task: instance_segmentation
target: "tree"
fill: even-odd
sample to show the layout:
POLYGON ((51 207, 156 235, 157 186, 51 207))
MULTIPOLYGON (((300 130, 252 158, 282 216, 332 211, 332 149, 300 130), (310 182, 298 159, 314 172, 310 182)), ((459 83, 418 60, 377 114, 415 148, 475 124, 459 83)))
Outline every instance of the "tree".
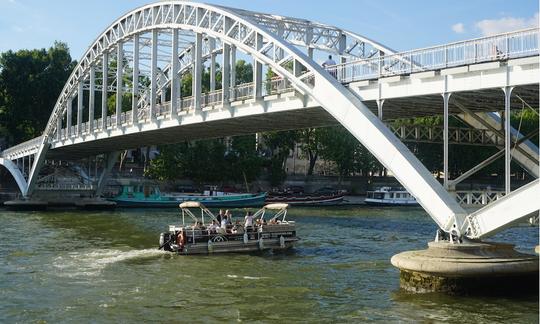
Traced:
POLYGON ((71 58, 68 47, 65 43, 55 42, 53 47, 48 49, 22 50, 16 52, 8 51, 0 55, 0 120, 2 136, 6 137, 7 145, 13 145, 40 135, 44 130, 59 95, 65 83, 76 64, 71 58))
POLYGON ((298 131, 283 131, 281 132, 271 132, 263 133, 263 141, 269 152, 268 157, 270 158, 269 163, 270 182, 272 186, 277 186, 286 178, 285 163, 287 158, 294 147, 298 138, 298 131))
POLYGON ((348 175, 355 170, 355 159, 358 154, 357 151, 359 148, 360 144, 356 138, 342 126, 338 126, 336 127, 330 127, 321 129, 320 139, 321 145, 321 156, 326 160, 332 161, 336 164, 338 173, 341 178, 348 175))
POLYGON ((323 135, 325 131, 321 128, 307 128, 309 129, 304 129, 299 132, 300 147, 307 155, 309 162, 309 166, 307 174, 309 176, 313 175, 314 168, 319 156, 321 149, 321 135, 323 135))

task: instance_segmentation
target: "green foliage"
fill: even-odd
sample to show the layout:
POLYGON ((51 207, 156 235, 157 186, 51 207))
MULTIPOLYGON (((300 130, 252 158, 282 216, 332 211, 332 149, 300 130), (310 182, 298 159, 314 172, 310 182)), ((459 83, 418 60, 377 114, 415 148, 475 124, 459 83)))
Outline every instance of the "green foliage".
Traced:
POLYGON ((253 68, 252 64, 248 63, 244 60, 240 60, 236 62, 236 85, 239 85, 244 83, 248 83, 253 81, 253 68))
POLYGON ((226 151, 226 144, 220 139, 195 141, 159 147, 160 155, 152 161, 146 175, 159 180, 175 180, 188 177, 198 184, 213 183, 222 183, 227 181, 242 182, 246 181, 250 182, 254 180, 260 175, 262 162, 255 148, 255 136, 242 136, 233 138, 230 151, 226 151))
POLYGON ((44 130, 57 99, 65 83, 76 64, 71 58, 68 47, 65 43, 55 42, 54 46, 48 49, 11 51, 0 54, 0 126, 0 136, 6 137, 8 145, 13 145, 40 135, 44 130))
POLYGON ((338 174, 343 177, 348 175, 355 170, 355 156, 357 155, 356 150, 358 149, 359 143, 357 139, 350 134, 347 130, 342 127, 330 127, 321 129, 320 139, 321 145, 321 155, 325 160, 333 161, 336 165, 338 174))
POLYGON ((309 166, 307 174, 309 176, 313 175, 314 168, 317 160, 320 154, 322 147, 322 143, 321 141, 326 131, 322 128, 307 128, 299 131, 299 137, 300 141, 299 146, 304 153, 304 157, 309 160, 309 166))
POLYGON ((284 131, 282 132, 269 132, 263 134, 263 141, 270 152, 269 171, 270 182, 272 186, 276 186, 282 183, 286 177, 285 164, 286 160, 299 138, 299 131, 284 131))

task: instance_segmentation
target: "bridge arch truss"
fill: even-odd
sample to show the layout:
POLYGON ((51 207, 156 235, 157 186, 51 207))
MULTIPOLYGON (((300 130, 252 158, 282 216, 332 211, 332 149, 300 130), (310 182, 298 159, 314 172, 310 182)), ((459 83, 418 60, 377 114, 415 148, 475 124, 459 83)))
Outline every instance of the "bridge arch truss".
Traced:
MULTIPOLYGON (((270 15, 186 1, 163 1, 139 8, 121 17, 102 33, 88 49, 68 80, 58 99, 42 137, 25 183, 21 182, 23 196, 29 196, 35 188, 39 172, 49 151, 65 146, 94 141, 105 137, 125 135, 126 127, 141 132, 159 127, 162 119, 172 120, 171 127, 180 127, 183 116, 201 113, 201 122, 205 122, 202 110, 207 105, 219 105, 233 117, 231 101, 240 99, 261 102, 264 95, 279 94, 281 90, 294 91, 300 96, 314 101, 354 135, 415 197, 440 228, 446 231, 458 231, 464 229, 467 213, 383 122, 369 110, 357 96, 336 79, 335 75, 319 66, 314 59, 314 50, 339 56, 341 64, 353 60, 366 60, 369 69, 377 68, 371 59, 395 53, 391 49, 362 36, 335 27, 294 18, 270 15), (253 59, 253 84, 237 86, 234 66, 237 54, 253 59), (192 96, 183 97, 180 88, 182 73, 192 73, 192 96), (209 94, 203 97, 202 76, 205 64, 209 64, 210 73, 209 94), (102 93, 114 93, 115 114, 110 114, 107 109, 110 96, 102 93), (216 59, 221 58, 221 85, 216 78, 216 59), (123 105, 126 94, 131 96, 131 108, 126 112, 123 105), (263 74, 270 69, 277 75, 276 79, 266 80, 263 74), (95 108, 101 107, 101 115, 95 108)), ((397 61, 408 61, 403 57, 397 61)))

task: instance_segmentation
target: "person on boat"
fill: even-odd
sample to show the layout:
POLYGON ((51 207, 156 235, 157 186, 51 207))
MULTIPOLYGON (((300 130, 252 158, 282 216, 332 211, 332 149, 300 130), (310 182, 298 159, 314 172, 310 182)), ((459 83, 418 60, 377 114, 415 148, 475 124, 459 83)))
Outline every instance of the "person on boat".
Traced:
POLYGON ((232 233, 235 234, 242 234, 244 233, 244 229, 242 225, 241 226, 240 221, 237 221, 232 230, 232 233))
POLYGON ((225 216, 224 210, 222 208, 221 210, 220 208, 219 213, 216 218, 217 218, 218 223, 221 224, 222 220, 225 216))
POLYGON ((226 210, 225 215, 226 215, 227 223, 228 225, 232 225, 233 224, 232 221, 232 213, 228 210, 226 210))
POLYGON ((201 223, 199 221, 195 221, 192 227, 194 229, 201 229, 201 223))
POLYGON ((222 219, 221 220, 221 226, 223 229, 227 229, 228 221, 226 215, 223 215, 222 219))
POLYGON ((219 226, 217 224, 216 220, 212 220, 212 224, 208 226, 208 231, 210 234, 214 234, 217 233, 217 229, 219 226))
POLYGON ((244 225, 247 231, 249 229, 251 230, 253 227, 253 216, 251 212, 249 211, 248 211, 246 216, 245 217, 245 221, 244 225))

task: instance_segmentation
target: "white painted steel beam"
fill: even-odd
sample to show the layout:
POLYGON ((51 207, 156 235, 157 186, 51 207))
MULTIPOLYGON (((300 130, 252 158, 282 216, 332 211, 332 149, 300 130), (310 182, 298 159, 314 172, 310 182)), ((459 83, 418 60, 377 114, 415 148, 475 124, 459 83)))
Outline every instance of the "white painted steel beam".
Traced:
POLYGON ((94 122, 95 100, 95 82, 96 84, 95 75, 95 66, 91 66, 90 68, 89 87, 89 91, 88 112, 88 117, 89 133, 93 133, 94 127, 94 122))
POLYGON ((102 55, 102 96, 101 100, 102 114, 101 112, 102 123, 101 127, 104 132, 107 128, 107 122, 108 100, 108 83, 109 61, 109 53, 105 52, 102 55))
MULTIPOLYGON (((539 148, 533 143, 530 140, 520 141, 524 136, 515 129, 511 127, 512 138, 512 142, 515 147, 512 153, 512 159, 520 165, 525 170, 534 177, 538 178, 540 177, 538 165, 539 161, 539 148), (516 146, 516 139, 518 143, 516 146)), ((474 113, 468 110, 465 106, 458 102, 454 102, 455 105, 466 113, 458 115, 460 119, 472 127, 479 129, 483 129, 487 130, 494 142, 500 138, 505 136, 504 131, 501 127, 504 123, 502 119, 498 114, 481 112, 474 113)))
POLYGON ((195 39, 194 58, 194 64, 192 82, 192 94, 194 101, 194 106, 195 110, 201 110, 202 82, 202 58, 201 60, 202 54, 202 33, 196 33, 195 39))
MULTIPOLYGON (((202 33, 232 46, 231 85, 235 85, 236 48, 243 53, 251 56, 257 64, 265 64, 301 93, 306 94, 306 98, 315 102, 343 125, 375 155, 415 197, 440 227, 448 231, 455 227, 462 228, 465 212, 434 178, 431 174, 393 134, 360 100, 309 57, 301 52, 293 39, 280 37, 268 30, 273 30, 272 21, 263 15, 257 18, 239 10, 186 1, 163 1, 139 8, 125 15, 108 28, 89 49, 66 84, 50 119, 59 118, 66 102, 71 100, 78 82, 86 76, 89 68, 105 53, 112 51, 120 44, 136 34, 152 32, 150 103, 151 126, 142 127, 136 131, 154 130, 166 124, 156 120, 157 86, 158 30, 175 29, 189 31, 196 35, 194 79, 199 80, 194 85, 195 108, 201 108, 201 90, 200 81, 202 61, 202 33), (281 64, 293 61, 303 66, 306 74, 291 73, 281 64), (230 28, 219 28, 219 19, 231 21, 230 28), (185 13, 172 17, 165 12, 185 13), (218 19, 216 24, 209 17, 218 19)), ((348 75, 347 68, 355 64, 367 69, 356 69, 370 76, 371 70, 376 69, 375 78, 397 74, 399 79, 390 85, 386 82, 381 89, 382 93, 394 91, 393 95, 398 98, 417 94, 413 91, 433 91, 434 87, 427 86, 427 82, 419 86, 406 85, 409 92, 400 93, 408 80, 400 75, 414 72, 420 66, 410 63, 407 70, 396 70, 416 59, 412 54, 382 57, 382 49, 378 48, 379 56, 364 62, 354 62, 341 67, 343 73, 342 78, 348 75)), ((349 34, 343 31, 326 28, 324 32, 335 33, 327 36, 331 48, 337 49, 339 53, 349 50, 346 45, 349 34)), ((319 48, 321 36, 308 21, 300 35, 305 36, 312 33, 311 41, 304 37, 301 41, 304 47, 319 48)), ((45 131, 45 142, 57 123, 49 123, 45 131)), ((255 96, 259 97, 262 81, 255 83, 255 96)), ((483 82, 486 75, 481 71, 471 72, 467 67, 467 73, 476 73, 483 82)), ((203 123, 202 114, 196 112, 190 117, 203 123)), ((62 143, 62 145, 82 144, 84 139, 77 138, 73 143, 62 143)), ((257 81, 262 75, 256 66, 254 75, 257 81)), ((501 71, 491 67, 488 74, 495 75, 501 71)), ((377 99, 386 99, 379 91, 377 99)), ((528 76, 518 82, 526 84, 528 76)), ((104 90, 109 89, 105 81, 104 90)), ((38 165, 38 157, 33 165, 38 165)), ((360 96, 364 101, 368 97, 360 96)), ((458 88, 454 91, 465 91, 458 88)), ((295 24, 299 21, 290 20, 295 24)))
POLYGON ((77 100, 77 126, 76 133, 79 137, 82 133, 82 128, 83 108, 84 108, 83 103, 84 94, 83 85, 84 80, 81 80, 78 85, 77 100))
POLYGON ((122 120, 121 116, 122 112, 123 90, 123 77, 124 61, 124 57, 123 42, 119 42, 117 45, 117 56, 116 91, 116 128, 120 128, 122 125, 122 120))
POLYGON ((137 33, 133 38, 133 67, 132 82, 133 86, 132 93, 132 124, 138 124, 138 112, 139 90, 139 83, 140 71, 139 67, 140 51, 140 39, 137 33))
POLYGON ((13 177, 16 182, 21 193, 22 194, 26 193, 27 187, 27 182, 25 178, 21 172, 19 168, 13 161, 6 159, 0 157, 0 165, 4 166, 10 173, 13 177))
POLYGON ((540 209, 540 179, 536 179, 530 183, 514 191, 508 195, 467 216, 466 223, 467 224, 470 238, 476 238, 480 239, 489 237, 513 225, 522 221, 534 213, 538 213, 540 209))
POLYGON ((170 114, 172 118, 176 117, 178 112, 178 103, 181 84, 179 76, 178 65, 178 45, 179 40, 178 29, 173 29, 171 37, 172 37, 171 65, 171 101, 171 109, 170 114))
POLYGON ((152 122, 156 119, 156 112, 157 90, 157 69, 158 41, 158 30, 152 30, 151 53, 151 63, 150 92, 150 96, 149 117, 152 122))
POLYGON ((73 100, 71 97, 67 102, 67 122, 66 124, 68 137, 69 137, 74 134, 72 134, 72 111, 73 107, 72 106, 73 100))

